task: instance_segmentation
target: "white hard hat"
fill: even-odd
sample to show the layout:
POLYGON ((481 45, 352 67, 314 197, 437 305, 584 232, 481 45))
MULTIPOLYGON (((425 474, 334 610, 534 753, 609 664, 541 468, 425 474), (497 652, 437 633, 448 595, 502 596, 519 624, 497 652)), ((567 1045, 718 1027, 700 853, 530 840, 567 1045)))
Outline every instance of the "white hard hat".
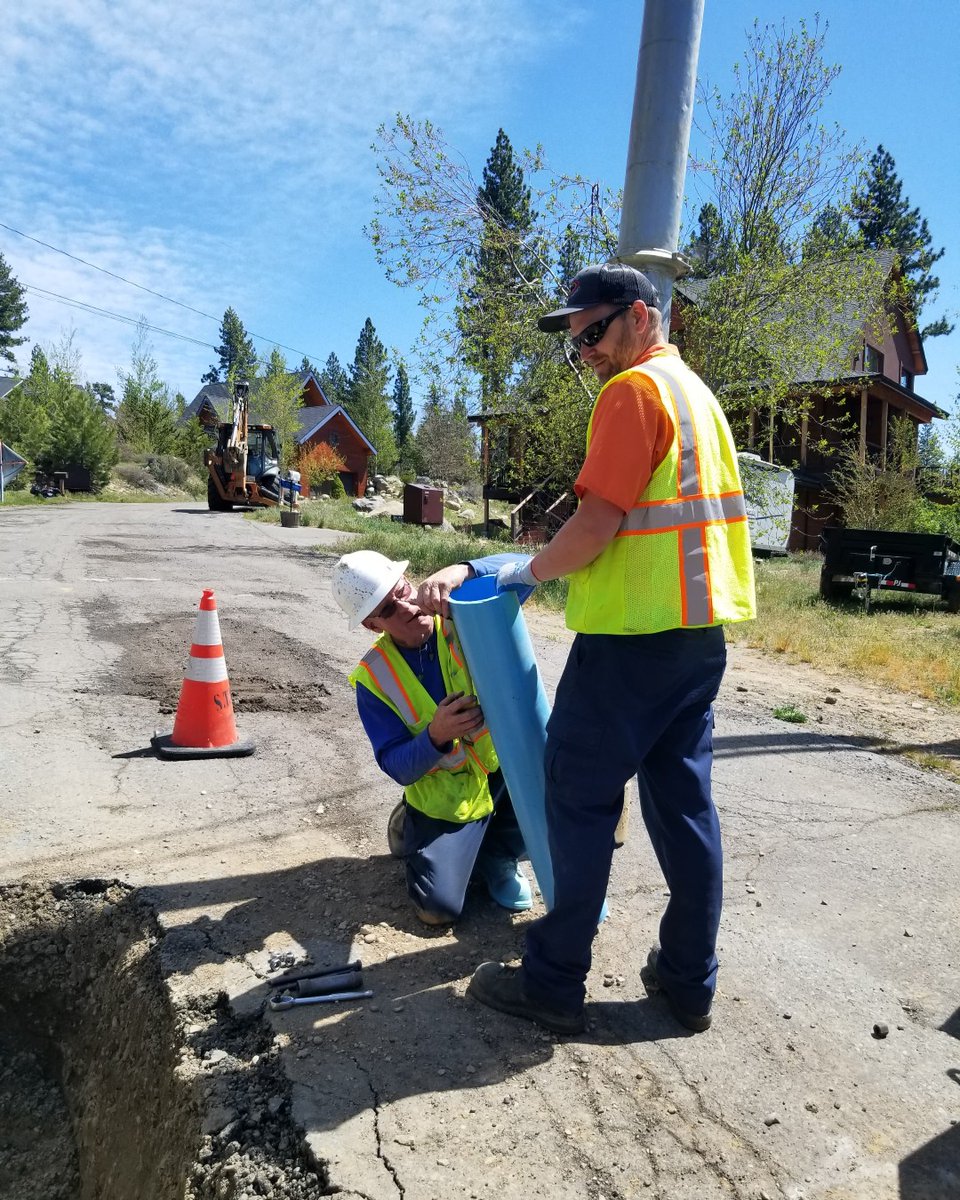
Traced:
POLYGON ((334 569, 332 584, 333 596, 348 618, 349 628, 353 630, 359 626, 391 591, 404 575, 410 560, 395 562, 375 551, 361 550, 341 556, 334 569))

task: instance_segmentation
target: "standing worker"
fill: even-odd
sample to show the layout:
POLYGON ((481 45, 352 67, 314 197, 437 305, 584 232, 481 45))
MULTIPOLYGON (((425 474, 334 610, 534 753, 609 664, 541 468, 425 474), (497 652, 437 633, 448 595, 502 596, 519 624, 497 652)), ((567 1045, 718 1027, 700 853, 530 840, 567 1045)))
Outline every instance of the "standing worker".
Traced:
POLYGON ((332 591, 353 629, 361 625, 379 636, 349 678, 356 691, 359 714, 380 768, 404 788, 404 799, 389 821, 390 848, 404 859, 408 891, 420 921, 427 925, 450 925, 460 917, 470 878, 478 878, 500 906, 517 913, 532 908, 531 888, 518 861, 526 851, 507 788, 450 621, 430 613, 445 611, 450 590, 476 575, 493 574, 513 556, 500 555, 448 567, 427 578, 417 590, 406 577, 407 561, 395 562, 376 552, 363 549, 343 556, 334 569, 332 591))
POLYGON ((554 908, 528 929, 522 966, 483 963, 470 981, 469 992, 479 1002, 564 1034, 583 1030, 585 983, 608 880, 625 785, 634 774, 640 775, 642 816, 671 894, 647 963, 678 1022, 694 1032, 709 1028, 717 971, 716 945, 722 901, 722 852, 718 817, 711 796, 713 710, 726 659, 723 624, 755 617, 751 547, 733 437, 716 398, 666 341, 656 290, 644 274, 623 263, 587 267, 572 280, 566 306, 539 319, 542 332, 569 330, 573 346, 603 384, 588 424, 586 457, 575 485, 580 506, 548 545, 528 563, 508 563, 497 573, 500 587, 515 588, 569 575, 566 623, 577 634, 556 693, 545 753, 547 827, 554 877, 554 908))

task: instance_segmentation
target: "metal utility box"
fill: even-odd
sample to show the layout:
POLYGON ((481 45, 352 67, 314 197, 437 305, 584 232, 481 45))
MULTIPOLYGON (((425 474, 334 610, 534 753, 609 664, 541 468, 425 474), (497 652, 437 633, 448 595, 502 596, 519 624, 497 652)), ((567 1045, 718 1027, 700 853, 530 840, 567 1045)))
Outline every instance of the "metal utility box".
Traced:
POLYGON ((443 489, 416 484, 405 484, 403 495, 403 523, 426 525, 441 525, 444 519, 443 500, 443 489))

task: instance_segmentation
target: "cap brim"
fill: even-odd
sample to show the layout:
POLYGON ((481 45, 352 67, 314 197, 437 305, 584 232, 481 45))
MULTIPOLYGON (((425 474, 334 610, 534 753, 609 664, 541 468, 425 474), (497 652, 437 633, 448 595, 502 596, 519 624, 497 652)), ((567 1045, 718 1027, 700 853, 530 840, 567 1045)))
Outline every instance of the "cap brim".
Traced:
POLYGON ((603 302, 594 301, 589 304, 569 306, 547 314, 537 320, 538 328, 544 332, 558 332, 568 328, 570 315, 576 312, 580 312, 588 308, 594 307, 603 302))

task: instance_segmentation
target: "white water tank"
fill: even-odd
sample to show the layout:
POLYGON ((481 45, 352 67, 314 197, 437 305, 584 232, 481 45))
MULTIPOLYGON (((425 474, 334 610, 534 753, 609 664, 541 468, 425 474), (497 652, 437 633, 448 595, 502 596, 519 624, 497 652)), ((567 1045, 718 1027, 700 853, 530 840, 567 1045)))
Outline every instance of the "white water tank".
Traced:
POLYGON ((745 498, 752 549, 756 554, 786 555, 791 528, 795 485, 793 472, 789 468, 766 462, 755 454, 743 452, 738 457, 745 498))

